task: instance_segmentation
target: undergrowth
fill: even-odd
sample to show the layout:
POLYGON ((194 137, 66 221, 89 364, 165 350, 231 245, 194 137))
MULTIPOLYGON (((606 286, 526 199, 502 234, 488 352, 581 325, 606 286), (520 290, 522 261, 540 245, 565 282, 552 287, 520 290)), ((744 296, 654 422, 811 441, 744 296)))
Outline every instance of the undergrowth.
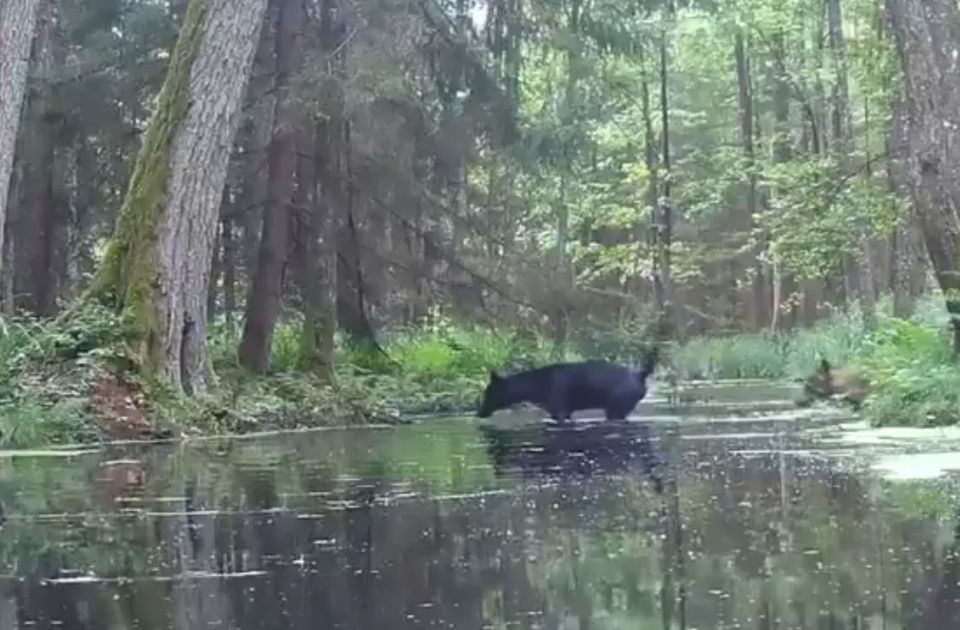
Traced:
POLYGON ((940 296, 934 295, 919 302, 911 318, 901 319, 893 316, 890 302, 886 300, 877 305, 875 326, 867 327, 858 309, 837 313, 814 326, 785 335, 749 334, 720 338, 695 339, 678 348, 673 356, 673 362, 680 378, 726 379, 767 378, 797 381, 812 374, 820 358, 825 358, 834 366, 850 366, 861 370, 871 383, 871 391, 862 413, 875 425, 936 426, 960 423, 960 366, 951 351, 947 317, 940 296))
POLYGON ((90 441, 98 436, 88 405, 97 376, 105 370, 123 369, 126 364, 124 346, 125 326, 108 310, 93 305, 72 314, 70 318, 57 323, 45 323, 21 317, 7 317, 0 320, 0 447, 20 447, 48 443, 90 441))
MULTIPOLYGON (((126 374, 152 423, 205 433, 234 432, 325 425, 361 424, 417 414, 460 413, 473 411, 491 371, 511 372, 561 360, 601 357, 635 364, 649 347, 643 322, 579 333, 560 352, 545 338, 527 331, 456 325, 442 318, 434 318, 421 327, 386 330, 380 340, 382 350, 337 339, 335 384, 326 384, 301 367, 300 322, 291 317, 280 322, 273 340, 271 373, 256 376, 239 369, 236 361, 237 333, 221 322, 210 327, 209 348, 220 383, 209 395, 192 399, 174 395, 160 385, 135 378, 124 323, 109 310, 91 305, 58 322, 43 323, 25 318, 0 319, 0 447, 19 447, 53 443, 94 441, 104 436, 103 421, 91 409, 91 395, 103 374, 126 374)), ((886 307, 879 307, 875 327, 869 329, 856 309, 837 313, 812 327, 786 335, 757 334, 695 339, 669 349, 660 368, 678 379, 760 378, 796 381, 809 375, 822 357, 837 366, 850 365, 862 369, 874 385, 863 411, 875 424, 940 425, 960 422, 960 371, 950 353, 945 314, 934 297, 918 305, 915 315, 906 321, 894 318, 886 307)))

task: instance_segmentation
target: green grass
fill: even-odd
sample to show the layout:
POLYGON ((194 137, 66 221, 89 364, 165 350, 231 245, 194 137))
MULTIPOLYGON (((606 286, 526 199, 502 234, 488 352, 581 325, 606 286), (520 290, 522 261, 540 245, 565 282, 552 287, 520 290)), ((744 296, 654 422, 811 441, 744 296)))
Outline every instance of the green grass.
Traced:
POLYGON ((857 312, 836 313, 813 327, 784 335, 765 333, 736 335, 727 337, 694 339, 680 346, 673 354, 674 367, 682 379, 738 379, 749 378, 794 379, 808 375, 822 357, 837 365, 846 364, 861 351, 868 338, 862 319, 857 312))
POLYGON ((952 354, 946 327, 929 325, 921 320, 901 320, 888 318, 878 330, 859 362, 874 383, 874 393, 868 403, 867 413, 875 425, 936 426, 960 423, 960 367, 952 354))
MULTIPOLYGON (((358 379, 372 390, 380 393, 396 407, 406 413, 433 413, 458 412, 474 409, 492 370, 509 372, 545 364, 558 359, 552 344, 542 338, 505 329, 495 330, 490 328, 457 326, 447 320, 436 318, 420 329, 399 329, 385 333, 383 343, 389 362, 381 356, 371 361, 368 352, 347 346, 343 347, 338 358, 340 380, 358 379)), ((569 360, 581 358, 579 354, 571 350, 558 358, 569 360)))
MULTIPOLYGON (((207 396, 193 400, 176 396, 155 384, 143 383, 153 419, 159 424, 172 423, 209 433, 324 425, 361 424, 407 414, 472 412, 492 370, 508 373, 561 360, 600 358, 636 363, 650 345, 644 320, 577 332, 561 354, 547 338, 527 331, 459 325, 437 316, 420 327, 385 330, 381 338, 384 353, 338 339, 335 385, 328 385, 301 369, 300 321, 295 315, 281 321, 273 338, 271 373, 257 377, 237 368, 238 332, 219 322, 210 327, 209 349, 221 384, 207 396)), ((945 313, 935 296, 922 302, 909 320, 893 319, 886 304, 878 310, 877 327, 869 331, 856 310, 838 313, 812 327, 788 335, 752 334, 693 339, 667 350, 661 368, 680 379, 727 379, 758 378, 796 380, 811 374, 822 356, 836 366, 851 365, 862 368, 874 386, 863 412, 874 424, 923 426, 960 423, 960 369, 950 355, 945 313)), ((0 319, 0 448, 95 440, 100 435, 87 407, 95 377, 103 370, 130 370, 124 325, 109 311, 92 306, 51 324, 20 318, 0 319)))
POLYGON ((0 448, 36 446, 42 444, 87 441, 96 436, 94 426, 85 406, 92 385, 90 365, 99 360, 98 349, 110 335, 116 336, 123 328, 106 313, 85 312, 81 317, 61 324, 45 323, 24 318, 8 317, 0 321, 0 448))
POLYGON ((960 423, 960 366, 952 356, 946 314, 938 295, 919 302, 913 316, 905 320, 891 316, 889 300, 878 304, 876 326, 869 330, 856 309, 836 314, 812 327, 784 335, 760 334, 694 339, 678 348, 673 355, 674 366, 680 378, 730 379, 761 378, 798 380, 812 374, 820 358, 826 358, 835 366, 851 366, 862 370, 872 383, 871 393, 864 408, 864 414, 874 425, 932 426, 960 423))

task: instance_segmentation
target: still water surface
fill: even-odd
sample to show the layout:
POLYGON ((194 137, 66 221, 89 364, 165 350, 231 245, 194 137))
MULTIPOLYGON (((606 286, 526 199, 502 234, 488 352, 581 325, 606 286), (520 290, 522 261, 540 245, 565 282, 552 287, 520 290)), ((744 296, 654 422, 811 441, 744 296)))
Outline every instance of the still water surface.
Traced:
POLYGON ((918 481, 890 480, 874 464, 882 450, 838 443, 837 418, 791 409, 782 390, 706 389, 679 413, 652 399, 637 411, 644 420, 620 424, 586 421, 562 428, 542 425, 531 415, 499 416, 487 424, 467 419, 432 420, 405 427, 327 431, 173 445, 129 446, 58 456, 43 453, 0 458, 0 494, 6 519, 0 531, 0 628, 123 629, 199 628, 396 630, 427 628, 659 629, 764 628, 960 628, 960 482, 949 472, 918 481))

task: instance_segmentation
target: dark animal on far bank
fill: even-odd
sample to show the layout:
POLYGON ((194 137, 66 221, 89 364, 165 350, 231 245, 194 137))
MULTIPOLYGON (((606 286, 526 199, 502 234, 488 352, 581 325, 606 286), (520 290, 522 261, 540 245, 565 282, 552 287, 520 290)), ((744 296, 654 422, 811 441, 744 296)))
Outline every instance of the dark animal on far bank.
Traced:
POLYGON ((797 406, 804 407, 811 405, 814 401, 831 399, 845 402, 851 405, 854 410, 859 411, 869 392, 869 381, 855 369, 851 368, 833 369, 827 360, 823 359, 816 373, 804 381, 802 397, 797 401, 797 406))
POLYGON ((478 417, 487 418, 497 411, 521 403, 530 403, 544 410, 556 421, 568 420, 574 412, 591 409, 603 409, 608 420, 624 420, 647 392, 646 383, 655 366, 655 354, 649 354, 637 369, 602 361, 591 361, 550 365, 504 377, 493 372, 477 413, 478 417))

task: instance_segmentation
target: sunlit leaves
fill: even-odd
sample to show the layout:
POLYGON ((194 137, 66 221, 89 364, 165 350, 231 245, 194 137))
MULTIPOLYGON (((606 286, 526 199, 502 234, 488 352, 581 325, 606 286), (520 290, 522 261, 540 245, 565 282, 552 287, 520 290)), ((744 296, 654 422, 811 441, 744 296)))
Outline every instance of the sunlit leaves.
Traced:
POLYGON ((772 166, 764 173, 766 181, 777 194, 772 197, 769 210, 760 217, 762 226, 769 236, 771 249, 777 261, 801 277, 822 277, 840 266, 843 256, 855 252, 860 241, 869 236, 887 234, 896 221, 898 206, 885 189, 885 182, 854 176, 838 175, 837 165, 830 159, 812 159, 772 166))

